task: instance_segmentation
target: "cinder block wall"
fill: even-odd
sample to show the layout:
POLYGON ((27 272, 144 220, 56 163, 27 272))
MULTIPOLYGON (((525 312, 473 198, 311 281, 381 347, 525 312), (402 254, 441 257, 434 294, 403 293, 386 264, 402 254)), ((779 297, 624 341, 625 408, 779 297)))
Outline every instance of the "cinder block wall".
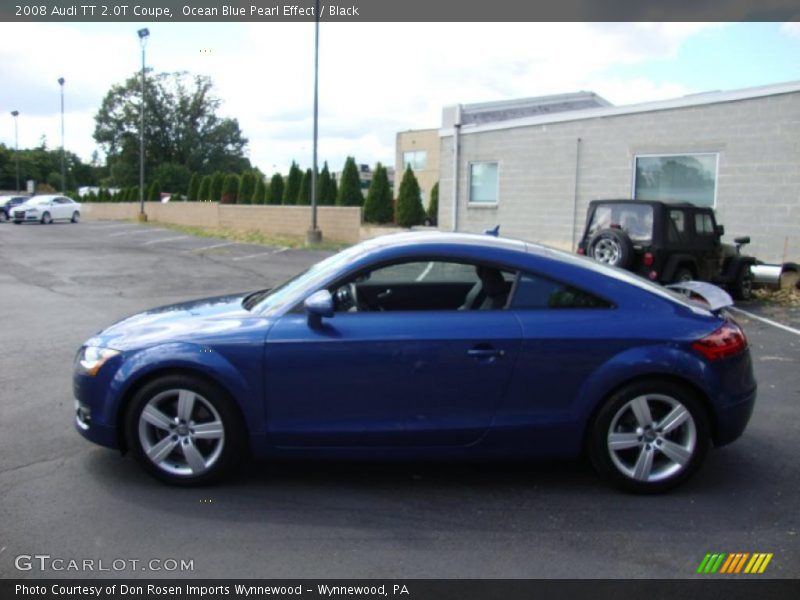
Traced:
MULTIPOLYGON (((501 233, 572 250, 573 240, 582 234, 588 201, 598 198, 632 198, 634 161, 635 155, 707 152, 719 154, 716 209, 718 221, 726 226, 726 241, 748 234, 753 240, 748 252, 768 262, 800 261, 800 92, 698 106, 521 127, 461 135, 459 153, 458 230, 477 232, 500 223, 501 233), (499 201, 495 207, 469 205, 469 163, 483 161, 499 161, 499 201)), ((452 228, 453 160, 453 137, 441 138, 439 226, 445 231, 452 228)))
MULTIPOLYGON (((304 206, 221 205, 217 203, 182 202, 172 203, 145 202, 145 211, 151 221, 183 225, 215 228, 219 227, 239 231, 256 231, 270 235, 290 237, 304 237, 311 224, 311 207, 304 206)), ((323 239, 353 243, 360 240, 361 211, 359 207, 326 207, 318 207, 318 226, 323 233, 323 239)), ((82 209, 83 218, 92 220, 135 219, 139 212, 139 203, 84 203, 82 209)))

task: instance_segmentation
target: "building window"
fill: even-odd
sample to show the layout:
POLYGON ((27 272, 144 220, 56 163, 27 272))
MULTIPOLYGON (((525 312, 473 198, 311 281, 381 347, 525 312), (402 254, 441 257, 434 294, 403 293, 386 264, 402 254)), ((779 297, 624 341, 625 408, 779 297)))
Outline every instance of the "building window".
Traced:
POLYGON ((427 152, 422 150, 418 150, 416 151, 408 151, 403 153, 403 165, 404 170, 410 166, 414 171, 426 169, 427 152))
POLYGON ((655 200, 679 202, 689 202, 696 205, 711 207, 715 206, 717 165, 718 157, 717 153, 706 153, 704 154, 661 155, 636 156, 635 161, 634 198, 642 200, 655 200))
POLYGON ((469 202, 490 204, 498 201, 498 162, 478 162, 470 164, 470 191, 469 202))

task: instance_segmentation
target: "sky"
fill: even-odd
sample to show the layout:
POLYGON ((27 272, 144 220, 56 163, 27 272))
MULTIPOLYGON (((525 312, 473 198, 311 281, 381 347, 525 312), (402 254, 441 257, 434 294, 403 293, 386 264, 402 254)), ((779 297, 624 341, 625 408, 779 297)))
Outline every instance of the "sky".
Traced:
MULTIPOLYGON (((617 105, 665 99, 712 90, 724 90, 800 80, 800 23, 450 23, 322 23, 320 27, 320 82, 319 157, 337 171, 350 154, 360 163, 394 164, 395 135, 400 130, 440 127, 443 106, 591 90, 617 105)), ((152 32, 146 48, 146 64, 157 72, 185 71, 211 77, 222 104, 219 114, 237 118, 248 143, 247 155, 264 173, 285 172, 293 159, 305 167, 311 165, 314 25, 310 23, 0 23, 0 143, 14 146, 14 120, 10 112, 18 109, 19 147, 36 147, 44 135, 49 148, 61 146, 59 77, 65 77, 65 147, 88 162, 97 147, 93 139, 94 117, 109 88, 139 71, 142 57, 136 30, 145 25, 152 32)))

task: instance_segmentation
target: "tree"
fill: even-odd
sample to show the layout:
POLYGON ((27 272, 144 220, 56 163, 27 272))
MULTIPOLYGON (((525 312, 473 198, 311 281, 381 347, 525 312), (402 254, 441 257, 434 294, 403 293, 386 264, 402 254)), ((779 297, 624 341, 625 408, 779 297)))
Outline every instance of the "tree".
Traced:
POLYGON ((353 157, 347 157, 341 177, 336 204, 340 206, 362 206, 364 202, 364 198, 361 189, 361 185, 358 168, 353 157))
POLYGON ((202 201, 207 201, 211 199, 210 191, 212 176, 206 175, 202 177, 197 195, 197 200, 202 201))
POLYGON ((335 194, 331 196, 332 186, 332 178, 326 161, 318 176, 318 181, 317 185, 318 189, 317 193, 318 205, 331 205, 335 204, 335 194))
POLYGON ((225 178, 220 202, 223 204, 234 204, 237 202, 237 198, 240 182, 239 178, 236 174, 230 173, 225 178))
MULTIPOLYGON (((145 88, 145 125, 144 136, 146 148, 145 173, 153 174, 160 164, 173 163, 198 173, 208 174, 215 168, 237 173, 250 168, 249 160, 243 155, 247 140, 243 137, 237 119, 223 118, 217 115, 221 102, 215 95, 211 79, 204 76, 192 76, 185 72, 149 74, 145 88)), ((130 185, 138 181, 140 122, 141 84, 140 75, 136 74, 123 83, 112 86, 104 98, 95 118, 94 139, 106 153, 110 176, 114 184, 130 185)))
POLYGON ((273 205, 277 205, 282 203, 284 191, 284 181, 282 175, 279 173, 275 173, 271 178, 268 191, 269 193, 267 200, 267 204, 273 205))
POLYGON ((154 179, 148 191, 147 195, 145 199, 149 201, 160 201, 160 194, 162 190, 161 182, 157 179, 154 179))
POLYGON ((312 169, 308 168, 305 172, 302 178, 298 196, 298 204, 305 205, 311 205, 311 184, 313 176, 312 169))
POLYGON ((328 197, 326 201, 330 205, 335 205, 338 195, 338 186, 335 177, 331 176, 330 184, 328 192, 328 197))
POLYGON ((255 185, 252 197, 252 204, 265 204, 266 200, 266 188, 263 176, 259 174, 256 178, 255 185))
POLYGON ((429 206, 427 211, 427 215, 432 225, 436 226, 438 223, 438 211, 439 189, 439 182, 436 182, 431 190, 429 206))
POLYGON ((425 218, 425 212, 423 208, 420 196, 420 189, 416 178, 410 166, 408 166, 404 174, 399 190, 396 212, 396 223, 402 227, 409 227, 423 223, 425 218))
POLYGON ((187 201, 195 201, 199 200, 200 182, 200 177, 197 173, 193 173, 190 180, 189 185, 187 189, 187 201))
POLYGON ((374 171, 373 176, 364 205, 364 221, 372 223, 391 223, 394 210, 392 200, 392 194, 386 169, 378 162, 374 171))
POLYGON ((240 176, 240 180, 238 192, 238 199, 239 203, 246 204, 252 203, 255 186, 255 178, 252 171, 247 171, 240 176))
POLYGON ((297 164, 293 161, 284 186, 282 203, 288 205, 293 205, 298 203, 302 174, 297 164))
POLYGON ((209 193, 210 197, 210 200, 217 202, 221 200, 222 193, 225 180, 225 175, 218 171, 213 174, 211 181, 209 193))
POLYGON ((161 188, 158 192, 163 192, 176 193, 180 191, 186 190, 191 176, 191 171, 185 166, 175 163, 164 163, 159 165, 151 175, 155 179, 159 180, 161 188))

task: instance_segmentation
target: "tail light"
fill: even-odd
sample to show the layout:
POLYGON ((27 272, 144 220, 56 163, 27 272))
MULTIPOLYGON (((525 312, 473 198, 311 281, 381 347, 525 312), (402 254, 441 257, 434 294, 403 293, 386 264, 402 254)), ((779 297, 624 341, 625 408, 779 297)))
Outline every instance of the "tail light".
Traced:
POLYGON ((581 255, 585 255, 586 253, 585 249, 581 247, 577 249, 577 254, 581 255))
POLYGON ((648 252, 643 255, 643 257, 642 261, 644 266, 652 266, 654 262, 654 257, 652 253, 648 252))
POLYGON ((721 327, 705 337, 693 343, 692 347, 697 351, 704 355, 709 361, 714 361, 729 357, 734 356, 744 351, 748 345, 745 335, 741 328, 737 325, 727 320, 721 327))

